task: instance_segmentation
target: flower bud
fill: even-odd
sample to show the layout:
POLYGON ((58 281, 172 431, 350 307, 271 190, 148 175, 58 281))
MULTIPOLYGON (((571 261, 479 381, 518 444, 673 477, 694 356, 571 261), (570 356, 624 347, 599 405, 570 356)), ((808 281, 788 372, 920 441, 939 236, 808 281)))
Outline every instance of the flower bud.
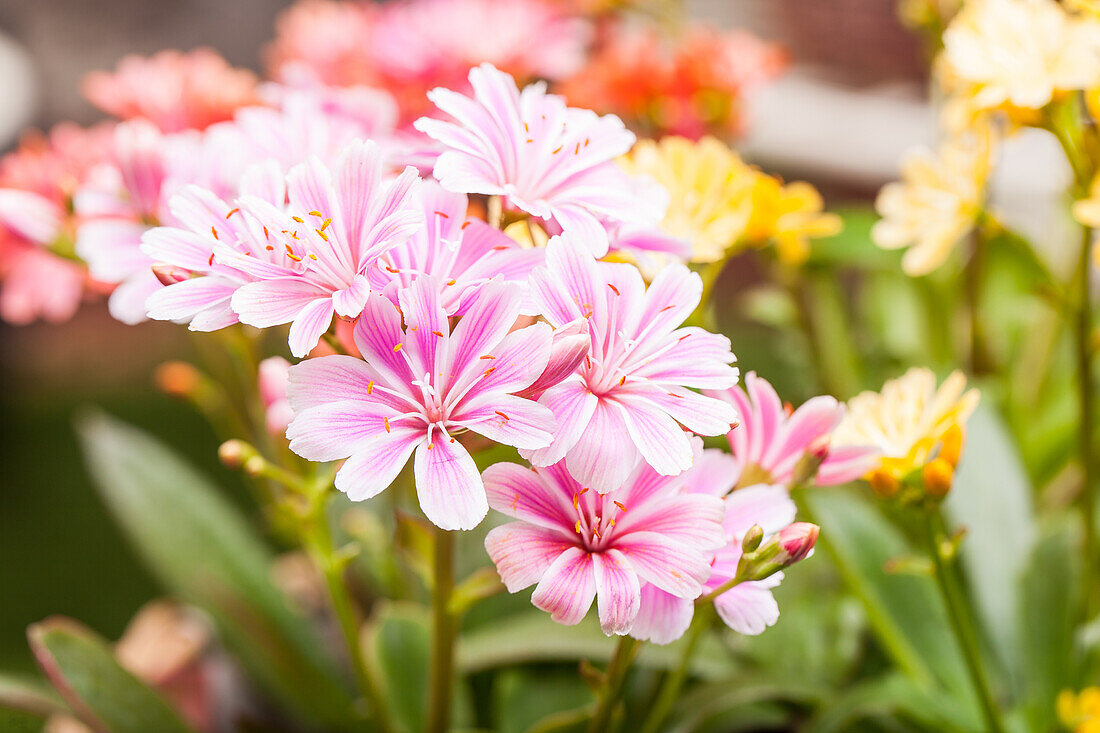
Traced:
POLYGON ((753 525, 745 534, 741 542, 743 552, 755 552, 759 547, 764 537, 763 529, 758 525, 753 525))
POLYGON ((786 566, 801 561, 807 557, 813 549, 819 534, 820 528, 815 524, 803 522, 796 522, 782 529, 778 535, 778 542, 781 549, 780 559, 786 558, 786 566))
POLYGON ((179 398, 187 398, 192 396, 201 388, 202 377, 198 370, 189 363, 178 361, 170 361, 162 364, 156 368, 154 375, 154 381, 158 389, 167 395, 179 398))
POLYGON ((191 273, 187 270, 176 266, 164 264, 157 264, 152 266, 153 273, 161 284, 165 286, 169 286, 190 278, 191 273))
POLYGON ((792 486, 801 486, 810 484, 815 478, 821 465, 827 456, 829 449, 828 438, 814 442, 802 456, 793 468, 790 481, 792 486))
POLYGON ((900 491, 901 485, 897 477, 889 471, 880 467, 871 472, 868 478, 871 487, 875 494, 881 498, 888 499, 894 497, 900 491))
POLYGON ((947 495, 951 488, 953 483, 954 469, 951 463, 942 458, 937 458, 925 465, 922 470, 921 475, 926 492, 929 496, 939 499, 947 495))
POLYGON ((257 455, 255 450, 251 445, 241 440, 234 439, 223 442, 218 450, 218 456, 223 465, 231 469, 235 469, 239 468, 247 461, 257 455))
POLYGON ((949 426, 941 438, 941 445, 938 458, 943 460, 952 467, 956 467, 960 458, 964 440, 963 430, 959 424, 956 423, 949 426))

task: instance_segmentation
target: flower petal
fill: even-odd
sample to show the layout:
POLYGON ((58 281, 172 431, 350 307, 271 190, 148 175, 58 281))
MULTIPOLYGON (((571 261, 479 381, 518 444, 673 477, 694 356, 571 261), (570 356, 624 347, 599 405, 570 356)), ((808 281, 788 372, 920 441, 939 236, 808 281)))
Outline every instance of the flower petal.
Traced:
POLYGON ((584 432, 566 455, 566 464, 571 474, 584 486, 605 494, 620 488, 637 465, 638 451, 624 423, 621 410, 611 400, 599 399, 584 432))
POLYGON ((563 537, 570 538, 574 536, 573 524, 575 513, 571 503, 571 492, 550 479, 549 475, 512 463, 498 463, 488 467, 482 474, 489 504, 494 509, 507 515, 541 527, 559 532, 563 537))
POLYGON ((619 550, 612 549, 592 555, 598 614, 603 632, 608 635, 616 634, 621 635, 628 633, 638 612, 640 601, 640 586, 638 577, 627 558, 619 550))
POLYGON ((507 394, 491 394, 465 404, 460 412, 452 414, 451 421, 489 439, 502 444, 530 450, 546 447, 552 442, 556 425, 552 412, 547 408, 533 401, 507 394))
POLYGON ((637 639, 662 645, 670 643, 680 638, 690 626, 694 613, 694 602, 689 599, 680 598, 665 592, 650 583, 641 588, 641 600, 639 610, 629 635, 637 639))
MULTIPOLYGON (((746 635, 758 635, 777 622, 779 617, 779 608, 770 589, 772 585, 765 581, 741 583, 715 599, 715 607, 722 620, 733 630, 746 635)), ((782 574, 778 573, 770 577, 769 581, 782 574)))
POLYGON ((393 425, 390 432, 378 434, 356 446, 355 451, 337 472, 334 486, 354 501, 361 501, 377 495, 391 484, 406 464, 413 451, 423 440, 423 431, 411 427, 393 425))
POLYGON ((508 591, 514 593, 540 581, 556 559, 572 545, 559 534, 517 520, 492 529, 486 536, 485 547, 508 591))
POLYGON ((579 377, 572 377, 545 391, 539 399, 540 404, 550 409, 557 425, 557 432, 551 445, 534 451, 521 452, 522 456, 536 466, 547 466, 558 462, 573 448, 588 426, 599 401, 597 397, 590 392, 579 377))
POLYGON ((710 575, 710 562, 702 553, 654 532, 634 532, 623 536, 616 535, 615 547, 626 555, 640 578, 667 592, 682 598, 694 599, 700 595, 703 589, 703 584, 710 575))
POLYGON ((298 412, 288 427, 287 432, 291 450, 310 461, 329 461, 347 457, 358 450, 359 445, 387 432, 383 417, 392 417, 392 409, 376 402, 369 402, 356 399, 345 399, 340 401, 324 403, 298 412))
POLYGON ((488 512, 488 504, 480 474, 471 456, 463 446, 443 433, 435 433, 417 447, 414 462, 414 478, 420 505, 426 516, 436 526, 446 530, 469 530, 477 526, 488 512))
POLYGON ((564 625, 575 625, 583 619, 591 605, 596 593, 592 559, 588 553, 577 547, 570 547, 559 556, 545 573, 532 595, 532 603, 537 607, 550 613, 553 620, 564 625))

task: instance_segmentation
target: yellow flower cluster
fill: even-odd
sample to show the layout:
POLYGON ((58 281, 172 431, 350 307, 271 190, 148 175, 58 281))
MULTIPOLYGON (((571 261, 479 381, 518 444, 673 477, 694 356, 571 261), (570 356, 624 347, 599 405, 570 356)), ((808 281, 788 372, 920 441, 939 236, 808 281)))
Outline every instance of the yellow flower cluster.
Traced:
POLYGON ((1070 690, 1065 690, 1060 693, 1056 703, 1059 720, 1066 727, 1076 733, 1100 733, 1100 687, 1093 687, 1084 688, 1079 694, 1075 694, 1070 690))
POLYGON ((927 368, 912 368, 899 378, 887 381, 880 392, 863 392, 849 401, 847 414, 834 433, 833 445, 876 446, 881 452, 881 463, 868 476, 882 472, 898 480, 915 470, 922 469, 932 458, 943 458, 953 467, 957 462, 966 421, 977 405, 980 396, 976 389, 966 390, 966 380, 962 372, 954 372, 938 388, 935 374, 927 368))
POLYGON ((705 263, 722 260, 733 248, 745 245, 763 246, 774 241, 780 260, 793 264, 803 261, 808 253, 810 239, 836 234, 842 226, 838 216, 825 212, 821 195, 809 183, 797 182, 787 185, 747 164, 725 144, 712 137, 705 137, 696 142, 680 137, 670 136, 658 141, 642 140, 620 163, 629 173, 650 175, 670 192, 670 207, 661 225, 666 233, 692 243, 692 261, 705 263))
POLYGON ((912 276, 926 275, 944 263, 957 243, 969 233, 983 208, 986 185, 992 166, 992 134, 990 124, 981 124, 969 131, 946 140, 935 153, 923 149, 912 152, 902 164, 902 181, 887 184, 877 196, 876 209, 882 219, 872 228, 871 237, 879 247, 886 249, 908 248, 902 260, 903 271, 912 276))

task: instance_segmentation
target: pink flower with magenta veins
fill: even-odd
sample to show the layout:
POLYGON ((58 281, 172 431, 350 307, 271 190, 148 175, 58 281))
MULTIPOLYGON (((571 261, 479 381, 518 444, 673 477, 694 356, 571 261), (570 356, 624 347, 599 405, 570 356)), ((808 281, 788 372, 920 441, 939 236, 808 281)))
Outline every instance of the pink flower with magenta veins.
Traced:
POLYGON ((607 254, 609 243, 604 221, 655 226, 664 212, 653 212, 637 201, 631 180, 613 161, 631 148, 636 138, 617 117, 567 107, 563 98, 545 93, 545 84, 533 84, 519 92, 513 78, 487 63, 470 70, 469 78, 474 94, 473 98, 439 87, 428 94, 437 107, 455 120, 451 122, 424 117, 416 121, 415 128, 446 146, 435 165, 434 174, 444 188, 456 192, 503 196, 507 206, 555 224, 564 232, 575 236, 598 257, 607 254))
POLYGON ((831 435, 845 415, 846 407, 831 396, 815 396, 793 411, 783 404, 772 386, 751 371, 745 377, 745 388, 734 386, 727 390, 707 393, 734 405, 740 416, 740 424, 731 430, 727 436, 736 463, 734 484, 746 485, 761 483, 790 485, 793 480, 805 481, 809 479, 821 486, 839 485, 858 479, 875 465, 878 450, 874 447, 854 445, 830 447, 831 435), (816 474, 796 476, 807 471, 807 461, 817 463, 816 474))
POLYGON ((376 496, 392 482, 414 452, 414 478, 421 507, 428 519, 444 530, 472 529, 485 517, 488 508, 482 479, 468 451, 455 437, 467 430, 502 444, 533 449, 548 444, 556 427, 551 412, 536 402, 514 395, 531 385, 547 367, 551 348, 551 327, 542 323, 509 332, 520 313, 520 295, 504 283, 493 282, 482 288, 479 297, 451 332, 439 295, 440 282, 423 276, 400 294, 401 311, 380 294, 370 294, 355 330, 355 342, 364 359, 335 355, 307 360, 291 369, 288 398, 295 415, 286 433, 293 451, 314 462, 348 458, 336 475, 335 486, 356 501, 376 496))
POLYGON ((641 461, 618 493, 604 494, 582 487, 562 462, 533 470, 506 462, 491 466, 483 473, 491 507, 518 520, 493 529, 485 539, 487 550, 508 590, 513 593, 536 584, 532 604, 550 613, 555 621, 568 625, 580 623, 595 599, 602 629, 607 634, 630 634, 640 616, 646 589, 652 588, 690 607, 710 573, 709 559, 722 542, 722 501, 715 496, 683 493, 680 478, 663 476, 641 461))
POLYGON ((703 286, 699 277, 680 264, 663 267, 647 289, 638 268, 628 264, 599 262, 567 236, 551 238, 546 249, 546 266, 537 268, 531 276, 532 300, 549 323, 558 329, 579 320, 586 324, 592 348, 573 375, 545 391, 538 401, 553 411, 559 427, 551 446, 522 453, 533 465, 546 466, 564 459, 570 472, 580 483, 601 493, 612 491, 622 485, 640 457, 661 475, 676 475, 692 466, 692 447, 686 430, 703 435, 723 435, 738 418, 736 410, 727 402, 697 393, 688 388, 726 388, 735 384, 738 374, 728 338, 694 327, 678 327, 699 303, 703 286))

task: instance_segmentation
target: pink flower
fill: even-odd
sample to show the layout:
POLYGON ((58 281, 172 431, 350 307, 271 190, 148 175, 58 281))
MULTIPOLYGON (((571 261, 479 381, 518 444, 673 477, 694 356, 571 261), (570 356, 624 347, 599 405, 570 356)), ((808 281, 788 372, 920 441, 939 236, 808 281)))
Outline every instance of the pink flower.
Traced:
POLYGON ((211 49, 199 48, 186 53, 170 50, 162 51, 148 58, 133 55, 122 58, 114 72, 97 71, 90 74, 84 79, 83 90, 88 100, 107 113, 124 120, 143 118, 149 120, 162 131, 170 133, 188 129, 201 129, 220 121, 230 119, 237 108, 256 103, 255 89, 258 81, 250 71, 232 68, 219 54, 211 49))
POLYGON ((274 41, 267 47, 265 54, 272 78, 281 78, 291 69, 307 69, 326 84, 337 86, 367 85, 378 86, 381 78, 370 53, 374 38, 373 21, 376 11, 373 3, 351 2, 324 0, 300 0, 281 13, 276 20, 274 41))
POLYGON ((645 589, 652 588, 689 605, 701 594, 710 570, 710 553, 722 544, 722 500, 712 495, 683 493, 681 479, 662 476, 641 462, 616 494, 601 494, 583 487, 561 463, 532 470, 512 463, 497 463, 483 473, 491 507, 518 520, 490 530, 484 544, 508 590, 514 593, 537 583, 531 602, 561 624, 580 623, 595 598, 602 629, 607 634, 629 634, 636 623, 645 589))
POLYGON ((283 434, 293 417, 293 412, 287 398, 290 364, 285 358, 274 356, 261 361, 259 366, 258 381, 259 395, 265 410, 265 424, 268 431, 276 435, 283 434))
POLYGON ((160 287, 150 268, 153 263, 141 250, 141 237, 145 230, 159 222, 166 212, 166 141, 156 127, 144 119, 120 124, 115 128, 111 153, 112 162, 91 170, 87 181, 75 192, 73 204, 80 221, 76 234, 76 252, 85 262, 92 277, 103 282, 117 285, 109 301, 109 310, 115 318, 125 323, 134 324, 145 319, 145 298, 160 287))
MULTIPOLYGON (((795 507, 784 487, 759 485, 731 491, 736 480, 736 460, 719 450, 705 450, 698 456, 693 467, 680 478, 686 492, 724 499, 723 544, 711 557, 711 569, 704 583, 704 592, 709 593, 734 577, 742 555, 741 540, 751 527, 758 524, 768 537, 780 532, 794 520, 795 507)), ((739 633, 757 635, 778 620, 779 611, 771 591, 782 581, 782 573, 777 573, 764 580, 741 582, 715 599, 716 610, 726 624, 739 633)), ((659 644, 667 644, 681 637, 691 624, 695 607, 691 601, 673 596, 658 588, 648 586, 643 588, 640 612, 630 634, 636 638, 659 644)))
POLYGON ((329 328, 334 315, 353 319, 361 313, 371 290, 368 276, 388 250, 407 241, 424 223, 416 192, 419 177, 412 167, 390 182, 384 179, 380 153, 375 143, 358 141, 350 144, 331 169, 315 157, 293 168, 285 179, 289 203, 286 210, 256 196, 242 196, 237 203, 243 213, 258 222, 264 235, 239 242, 219 242, 215 247, 215 260, 256 280, 235 291, 230 305, 244 323, 263 328, 291 322, 289 342, 293 355, 304 357, 329 328))
POLYGON ((742 422, 728 433, 728 440, 737 463, 737 473, 743 483, 766 483, 790 485, 792 473, 808 453, 816 453, 824 458, 817 471, 815 484, 825 486, 843 484, 863 476, 874 463, 877 450, 869 446, 850 446, 830 448, 828 439, 845 414, 845 406, 830 396, 815 396, 791 413, 785 409, 774 389, 767 381, 750 372, 745 377, 747 392, 736 386, 722 392, 710 392, 711 396, 725 400, 736 407, 742 422))
POLYGON ((519 92, 512 77, 484 63, 469 72, 474 99, 443 88, 433 89, 428 95, 438 108, 455 119, 454 123, 424 117, 416 121, 415 127, 447 147, 435 164, 434 173, 445 189, 457 192, 504 196, 507 205, 556 224, 588 246, 596 256, 604 256, 609 246, 603 220, 654 225, 661 214, 648 211, 636 201, 628 178, 613 161, 629 149, 635 139, 618 118, 567 107, 562 98, 546 94, 544 83, 531 85, 519 92))
POLYGON ((14 247, 12 251, 4 256, 0 276, 4 285, 0 292, 0 318, 9 323, 16 325, 28 324, 39 318, 49 322, 57 323, 66 321, 74 315, 80 304, 84 292, 85 273, 77 265, 34 246, 14 247))
MULTIPOLYGON (((428 275, 445 284, 441 293, 441 304, 448 315, 461 315, 472 305, 481 287, 494 278, 505 281, 526 295, 528 278, 532 269, 543 261, 543 249, 521 247, 515 240, 480 220, 467 216, 467 196, 445 191, 434 182, 428 182, 419 189, 426 224, 407 242, 392 249, 383 256, 384 267, 373 272, 372 283, 377 290, 384 290, 396 303, 398 290, 408 286, 418 277, 428 275)), ((531 315, 535 314, 528 302, 524 311, 531 315)))
POLYGON ((513 395, 530 385, 547 366, 552 330, 542 323, 508 333, 520 312, 520 294, 504 283, 494 282, 482 288, 478 298, 451 333, 438 291, 443 284, 423 276, 400 294, 400 313, 386 297, 371 293, 355 331, 355 342, 364 360, 339 355, 310 359, 291 369, 288 397, 296 415, 287 431, 291 449, 308 460, 325 461, 348 458, 336 476, 336 487, 356 502, 377 495, 392 482, 414 452, 414 478, 421 507, 428 519, 445 530, 472 529, 485 517, 487 506, 483 484, 473 459, 456 437, 466 430, 506 445, 533 449, 548 444, 555 426, 551 413, 539 404, 513 395))
POLYGON ((546 391, 539 401, 553 412, 559 427, 553 445, 523 454, 533 464, 546 467, 564 458, 571 474, 585 486, 604 493, 620 487, 640 457, 659 473, 675 476, 692 465, 691 443, 679 425, 702 435, 724 435, 738 416, 730 404, 686 389, 731 387, 738 377, 728 339, 696 327, 677 328, 699 303, 702 287, 700 277, 681 265, 669 265, 660 271, 647 290, 638 269, 629 264, 599 262, 569 237, 554 237, 546 247, 546 266, 535 269, 531 279, 532 298, 543 316, 557 329, 582 318, 586 321, 592 348, 580 368, 566 380, 546 391))

